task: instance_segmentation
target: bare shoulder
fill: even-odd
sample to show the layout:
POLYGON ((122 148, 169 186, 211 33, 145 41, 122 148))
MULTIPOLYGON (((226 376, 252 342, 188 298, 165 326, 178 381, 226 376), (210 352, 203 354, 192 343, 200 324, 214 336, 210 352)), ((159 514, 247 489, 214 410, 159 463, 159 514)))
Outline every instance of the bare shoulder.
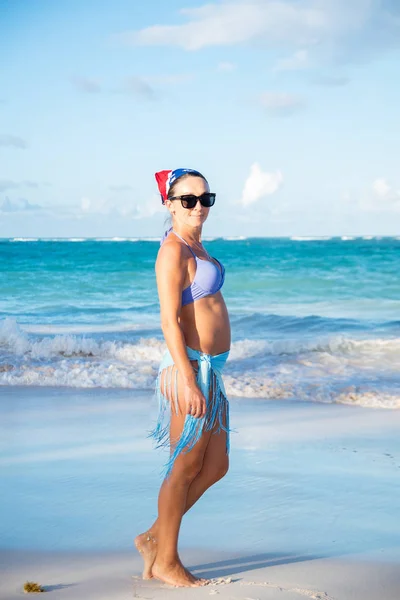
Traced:
POLYGON ((166 268, 164 267, 174 268, 178 266, 182 266, 186 262, 188 257, 186 249, 182 243, 173 237, 167 238, 159 249, 156 261, 156 270, 160 267, 166 268))

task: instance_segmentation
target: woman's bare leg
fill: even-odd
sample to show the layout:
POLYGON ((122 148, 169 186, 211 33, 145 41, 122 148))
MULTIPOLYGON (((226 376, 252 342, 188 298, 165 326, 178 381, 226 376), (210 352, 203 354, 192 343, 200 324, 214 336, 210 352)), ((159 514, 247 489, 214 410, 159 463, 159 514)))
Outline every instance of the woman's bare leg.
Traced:
MULTIPOLYGON (((203 465, 200 471, 191 483, 188 490, 184 512, 184 514, 197 502, 207 489, 224 477, 229 467, 229 459, 226 453, 226 432, 222 430, 218 433, 214 433, 218 426, 215 426, 212 432, 212 436, 210 439, 204 456, 203 465)), ((147 532, 148 536, 157 539, 158 531, 158 518, 147 532)))
MULTIPOLYGON (((223 477, 227 473, 229 461, 226 451, 226 432, 222 430, 216 434, 217 424, 208 435, 208 442, 203 457, 203 463, 200 471, 197 475, 191 482, 187 490, 185 504, 182 515, 188 511, 197 501, 207 489, 223 477)), ((148 579, 152 577, 152 567, 157 555, 158 547, 157 541, 159 537, 159 517, 150 529, 146 532, 136 537, 135 542, 138 549, 143 555, 145 566, 143 573, 143 578, 148 579)))
MULTIPOLYGON (((152 558, 154 562, 151 568, 152 575, 171 585, 190 587, 196 587, 204 583, 189 573, 181 563, 178 553, 178 538, 181 522, 185 509, 188 491, 191 484, 201 470, 205 453, 211 433, 205 431, 190 452, 183 452, 179 454, 175 461, 169 477, 165 479, 160 489, 158 501, 157 552, 154 561, 154 551, 152 558)), ((177 391, 178 411, 171 410, 170 433, 170 439, 178 439, 181 435, 186 417, 186 409, 183 391, 183 383, 178 373, 178 387, 177 391)), ((135 540, 136 545, 143 555, 147 567, 145 575, 150 576, 149 569, 149 555, 138 536, 135 540)), ((170 379, 172 386, 175 378, 173 372, 170 379)), ((173 401, 170 389, 168 396, 173 401)), ((150 549, 154 545, 150 539, 150 549)))
MULTIPOLYGON (((209 442, 201 471, 193 480, 189 487, 186 499, 184 514, 193 506, 206 490, 222 478, 226 473, 228 469, 228 457, 225 452, 226 444, 226 433, 223 431, 212 435, 209 442), (215 459, 220 456, 219 460, 215 459)), ((148 579, 153 578, 152 569, 157 553, 158 543, 157 545, 159 520, 157 519, 150 529, 136 537, 135 543, 144 560, 143 578, 148 579)))
MULTIPOLYGON (((221 479, 226 473, 228 469, 229 460, 226 454, 226 433, 222 431, 218 433, 213 433, 209 441, 204 458, 202 468, 198 475, 194 478, 190 485, 187 493, 184 514, 192 507, 208 488, 221 479)), ((157 542, 159 534, 158 530, 159 524, 158 518, 150 529, 136 537, 135 543, 144 560, 143 579, 149 579, 153 577, 152 571, 152 567, 156 557, 158 546, 157 542)))
MULTIPOLYGON (((164 480, 160 490, 158 502, 157 549, 157 553, 152 569, 153 576, 169 584, 183 586, 195 586, 202 585, 204 581, 200 581, 184 568, 178 554, 178 537, 182 518, 186 507, 188 491, 192 483, 202 468, 204 456, 212 432, 205 432, 197 443, 189 452, 178 455, 168 479, 164 480)), ((175 438, 173 430, 177 428, 181 431, 184 423, 176 425, 180 420, 173 417, 171 435, 175 438)), ((185 413, 181 418, 185 420, 185 413)))

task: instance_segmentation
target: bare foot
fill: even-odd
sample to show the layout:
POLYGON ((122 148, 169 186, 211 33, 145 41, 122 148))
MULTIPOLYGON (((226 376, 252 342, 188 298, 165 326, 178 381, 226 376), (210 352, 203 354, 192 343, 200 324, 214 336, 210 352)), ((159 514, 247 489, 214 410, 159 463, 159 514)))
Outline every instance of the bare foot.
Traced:
POLYGON ((134 541, 136 547, 139 552, 142 556, 144 562, 143 579, 151 579, 153 576, 152 571, 152 567, 157 555, 157 544, 155 538, 150 534, 146 532, 137 536, 134 541))
MULTIPOLYGON (((152 568, 157 554, 157 541, 155 537, 147 532, 145 532, 137 536, 134 541, 136 548, 142 556, 144 563, 144 568, 142 578, 147 580, 153 578, 152 568)), ((202 578, 198 578, 193 575, 182 565, 188 578, 194 581, 207 582, 208 580, 202 578)))
POLYGON ((193 576, 180 562, 176 562, 175 564, 166 566, 160 564, 155 561, 152 568, 152 572, 154 577, 170 585, 177 587, 197 587, 207 585, 208 580, 204 579, 199 579, 193 576))

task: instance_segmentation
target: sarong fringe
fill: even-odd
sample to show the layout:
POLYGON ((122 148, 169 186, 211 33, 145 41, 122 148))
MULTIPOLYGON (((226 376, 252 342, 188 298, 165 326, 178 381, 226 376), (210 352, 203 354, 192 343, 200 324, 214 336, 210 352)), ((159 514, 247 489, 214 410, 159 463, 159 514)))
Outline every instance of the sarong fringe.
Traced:
POLYGON ((155 386, 155 392, 158 405, 158 417, 155 427, 147 435, 156 441, 156 448, 165 447, 170 448, 170 457, 163 467, 162 474, 166 479, 170 474, 176 459, 180 453, 188 453, 200 439, 203 432, 212 430, 217 424, 216 434, 222 430, 226 432, 226 454, 230 451, 229 405, 219 369, 213 367, 213 361, 222 367, 227 358, 228 353, 215 356, 204 354, 187 347, 188 355, 191 360, 198 360, 199 369, 196 378, 198 384, 206 400, 207 405, 205 417, 197 418, 189 414, 185 416, 184 426, 179 439, 170 440, 170 418, 173 404, 177 415, 179 410, 178 401, 178 372, 168 351, 166 353, 160 367, 155 386))

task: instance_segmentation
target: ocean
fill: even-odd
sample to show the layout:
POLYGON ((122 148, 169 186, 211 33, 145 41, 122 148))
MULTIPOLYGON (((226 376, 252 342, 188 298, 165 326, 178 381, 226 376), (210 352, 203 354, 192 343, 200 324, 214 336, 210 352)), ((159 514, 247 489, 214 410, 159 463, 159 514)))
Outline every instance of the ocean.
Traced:
MULTIPOLYGON (((400 408, 400 238, 366 236, 362 238, 205 238, 204 244, 208 252, 225 264, 226 276, 223 292, 231 318, 233 342, 224 377, 228 396, 252 399, 344 404, 391 409, 400 408)), ((158 366, 165 347, 159 321, 159 310, 154 265, 159 245, 159 238, 65 239, 10 238, 0 240, 0 386, 46 386, 88 388, 123 388, 148 391, 153 389, 158 366)))
MULTIPOLYGON (((400 296, 399 269, 400 239, 216 239, 204 241, 207 250, 223 262, 227 270, 223 291, 231 318, 234 343, 223 375, 230 401, 232 434, 229 473, 185 516, 180 539, 182 546, 228 551, 232 549, 262 556, 346 556, 372 552, 375 557, 398 560, 399 519, 396 499, 399 491, 400 447, 400 394, 400 296)), ((159 246, 159 239, 70 240, 0 240, 0 467, 4 493, 0 494, 0 537, 2 550, 63 551, 106 551, 133 550, 133 537, 150 526, 157 514, 157 496, 167 452, 156 450, 148 434, 155 422, 158 407, 153 394, 156 373, 165 346, 160 328, 154 264, 159 246)))

